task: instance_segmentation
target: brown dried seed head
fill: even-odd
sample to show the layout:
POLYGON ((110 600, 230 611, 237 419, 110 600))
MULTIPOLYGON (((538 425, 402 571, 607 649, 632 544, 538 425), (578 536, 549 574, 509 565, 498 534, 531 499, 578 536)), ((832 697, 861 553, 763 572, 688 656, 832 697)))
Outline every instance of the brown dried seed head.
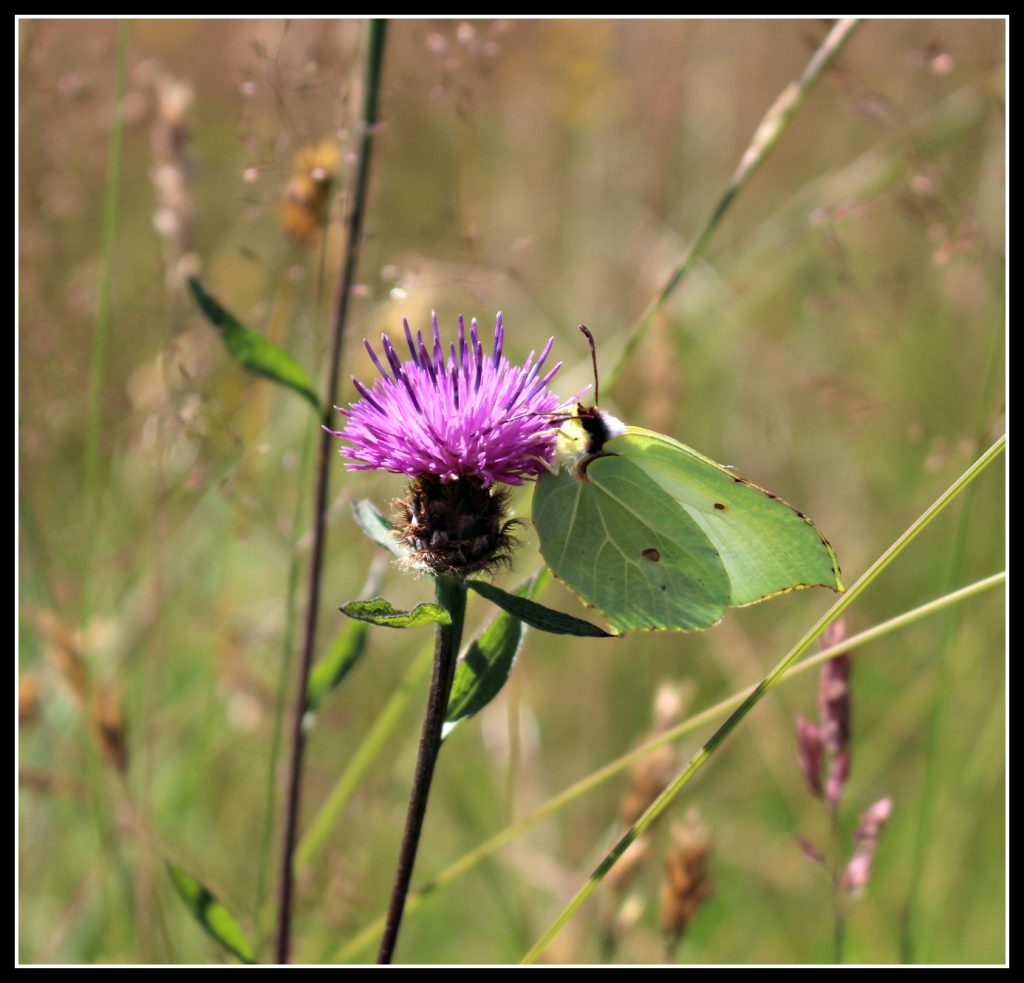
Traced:
MULTIPOLYGON (((674 775, 677 763, 677 753, 671 745, 665 745, 654 750, 632 766, 629 775, 629 786, 620 805, 620 814, 624 822, 629 825, 636 821, 666 787, 674 775)), ((655 726, 648 739, 668 730, 680 720, 692 696, 693 686, 664 682, 659 687, 653 702, 652 714, 655 726)))
POLYGON ((78 704, 82 705, 87 698, 90 684, 89 673, 84 655, 81 631, 66 626, 53 612, 30 605, 25 605, 26 615, 42 636, 44 657, 49 664, 54 667, 78 704))
POLYGON ((326 225, 331 192, 340 157, 337 142, 329 138, 316 145, 306 145, 297 151, 293 162, 292 173, 283 193, 279 213, 279 220, 283 229, 301 243, 307 243, 316 237, 326 225))
POLYGON ((620 816, 627 825, 632 825, 646 810, 668 785, 674 775, 676 764, 675 750, 670 746, 663 746, 656 749, 633 765, 629 774, 629 786, 620 805, 620 816))
POLYGON ((127 767, 127 743, 120 696, 114 687, 107 686, 95 690, 91 703, 91 713, 101 751, 108 762, 118 771, 124 773, 127 767))
POLYGON ((699 907, 714 891, 707 870, 710 847, 710 836, 696 809, 690 809, 683 824, 673 824, 671 845, 665 859, 665 875, 661 892, 661 929, 669 944, 675 944, 680 940, 699 907))
POLYGON ((24 725, 30 723, 35 719, 39 705, 40 677, 37 673, 28 672, 19 675, 18 712, 19 724, 24 725))

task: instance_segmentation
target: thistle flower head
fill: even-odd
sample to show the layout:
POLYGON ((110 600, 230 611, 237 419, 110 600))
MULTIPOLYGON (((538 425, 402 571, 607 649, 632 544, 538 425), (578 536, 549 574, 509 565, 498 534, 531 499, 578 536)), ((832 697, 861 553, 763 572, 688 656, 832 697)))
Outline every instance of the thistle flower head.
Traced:
POLYGON ((532 353, 523 366, 512 366, 502 354, 504 331, 501 313, 497 315, 493 351, 485 355, 475 319, 471 321, 468 339, 461 315, 457 340, 445 352, 436 317, 432 317, 432 340, 429 347, 418 330, 415 339, 407 321, 402 321, 410 356, 404 362, 386 334, 380 339, 387 367, 367 342, 365 346, 380 375, 370 388, 352 379, 361 399, 347 409, 337 408, 348 419, 343 430, 335 434, 349 443, 343 452, 348 470, 382 470, 446 483, 472 478, 484 489, 497 482, 516 486, 537 475, 553 455, 556 433, 549 416, 562 404, 546 387, 562 363, 539 376, 553 344, 551 338, 535 362, 532 353))
POLYGON ((561 366, 560 362, 540 377, 553 343, 551 338, 535 362, 532 352, 523 366, 512 366, 502 354, 504 331, 501 313, 497 314, 493 350, 486 355, 473 319, 468 336, 462 316, 459 320, 458 343, 451 342, 446 353, 434 315, 430 347, 418 330, 415 339, 407 321, 402 321, 410 357, 403 362, 387 334, 380 339, 387 368, 368 343, 363 342, 380 375, 370 388, 353 378, 361 399, 347 409, 337 408, 348 419, 343 431, 329 431, 348 442, 342 452, 349 470, 382 470, 405 475, 412 479, 407 495, 398 502, 399 538, 414 551, 417 560, 437 573, 459 576, 490 568, 509 559, 514 521, 506 519, 508 494, 499 485, 518 485, 538 475, 554 454, 557 428, 551 417, 562 404, 546 387, 561 366))

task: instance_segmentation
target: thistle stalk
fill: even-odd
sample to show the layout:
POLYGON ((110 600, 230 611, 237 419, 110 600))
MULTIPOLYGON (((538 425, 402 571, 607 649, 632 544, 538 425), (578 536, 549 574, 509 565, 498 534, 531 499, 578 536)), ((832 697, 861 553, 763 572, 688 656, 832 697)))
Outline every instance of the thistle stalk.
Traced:
POLYGON ((467 588, 461 578, 438 575, 436 579, 436 596, 438 603, 447 609, 451 617, 450 625, 437 625, 434 665, 399 858, 377 962, 385 965, 391 962, 407 898, 436 762, 441 745, 442 727, 447 709, 464 622, 467 588))

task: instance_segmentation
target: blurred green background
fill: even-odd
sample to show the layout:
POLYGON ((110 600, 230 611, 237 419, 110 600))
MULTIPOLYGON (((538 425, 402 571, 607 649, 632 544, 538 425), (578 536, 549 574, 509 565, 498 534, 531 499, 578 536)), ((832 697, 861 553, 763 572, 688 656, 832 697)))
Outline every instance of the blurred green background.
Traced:
MULTIPOLYGON (((167 858, 195 874, 229 906, 252 937, 267 936, 278 836, 262 844, 292 554, 299 562, 298 617, 304 609, 311 490, 301 456, 318 423, 296 395, 238 370, 182 290, 182 275, 197 271, 223 303, 322 378, 358 129, 366 35, 362 21, 20 21, 19 516, 19 959, 24 962, 230 962, 191 920, 163 869, 167 858), (124 129, 119 172, 108 173, 118 104, 124 129)), ((602 402, 626 421, 671 434, 785 497, 814 518, 836 548, 850 584, 1004 429, 1004 22, 896 20, 865 23, 826 73, 602 402)), ((555 334, 563 397, 589 381, 589 356, 575 326, 584 321, 608 350, 656 294, 717 201, 764 113, 828 33, 826 21, 394 21, 389 35, 365 237, 342 374, 373 377, 361 341, 412 323, 505 313, 509 357, 521 358, 555 334)), ((845 951, 849 962, 898 962, 916 855, 924 865, 913 915, 913 958, 927 962, 1001 963, 1005 946, 1004 604, 998 589, 861 650, 853 662, 853 767, 840 818, 843 856, 859 812, 885 794, 895 801, 867 894, 853 906, 845 951), (918 825, 929 760, 934 763, 929 824, 918 825)), ((641 635, 599 644, 531 633, 501 698, 455 733, 441 757, 414 884, 642 739, 659 683, 686 683, 694 712, 758 680, 833 601, 823 592, 801 592, 737 611, 704 635, 641 635)), ((829 883, 798 849, 798 834, 828 846, 828 821, 795 766, 794 718, 816 715, 816 672, 786 683, 760 704, 658 826, 615 947, 601 939, 617 897, 606 884, 546 953, 555 962, 662 961, 657 900, 671 821, 697 805, 708 830, 714 895, 699 908, 674 959, 710 963, 828 962, 833 957, 829 883)), ((397 957, 413 962, 517 962, 611 846, 628 780, 620 775, 529 831, 406 917, 397 957)), ((423 682, 318 856, 298 877, 295 959, 326 960, 387 904, 427 684, 423 682)), ((1004 471, 1001 459, 850 610, 851 634, 1004 567, 1004 471)), ((307 825, 430 635, 374 630, 363 662, 329 699, 309 738, 302 816, 307 825)), ((319 651, 344 625, 336 605, 358 596, 376 551, 353 524, 348 503, 368 496, 383 508, 403 490, 397 476, 347 473, 335 465, 319 651)), ((431 585, 387 567, 383 592, 397 604, 430 599, 431 585)), ((528 529, 507 587, 537 566, 536 542, 528 529)), ((570 592, 551 587, 544 603, 582 614, 570 592)), ((483 625, 495 609, 472 597, 466 630, 483 625)), ((712 731, 709 726, 678 746, 684 758, 712 731)))

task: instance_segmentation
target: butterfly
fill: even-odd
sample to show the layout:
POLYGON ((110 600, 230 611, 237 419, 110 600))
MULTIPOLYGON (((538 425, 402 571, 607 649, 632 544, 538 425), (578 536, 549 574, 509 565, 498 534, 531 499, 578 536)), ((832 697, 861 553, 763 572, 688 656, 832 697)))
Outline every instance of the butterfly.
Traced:
POLYGON ((595 367, 595 406, 577 405, 573 414, 562 422, 553 463, 536 481, 531 512, 543 558, 555 576, 602 613, 616 633, 644 630, 702 631, 718 622, 728 607, 748 605, 791 590, 817 585, 845 591, 835 550, 806 515, 783 500, 669 436, 624 424, 597 406, 596 352, 591 332, 579 326, 589 339, 595 367))

